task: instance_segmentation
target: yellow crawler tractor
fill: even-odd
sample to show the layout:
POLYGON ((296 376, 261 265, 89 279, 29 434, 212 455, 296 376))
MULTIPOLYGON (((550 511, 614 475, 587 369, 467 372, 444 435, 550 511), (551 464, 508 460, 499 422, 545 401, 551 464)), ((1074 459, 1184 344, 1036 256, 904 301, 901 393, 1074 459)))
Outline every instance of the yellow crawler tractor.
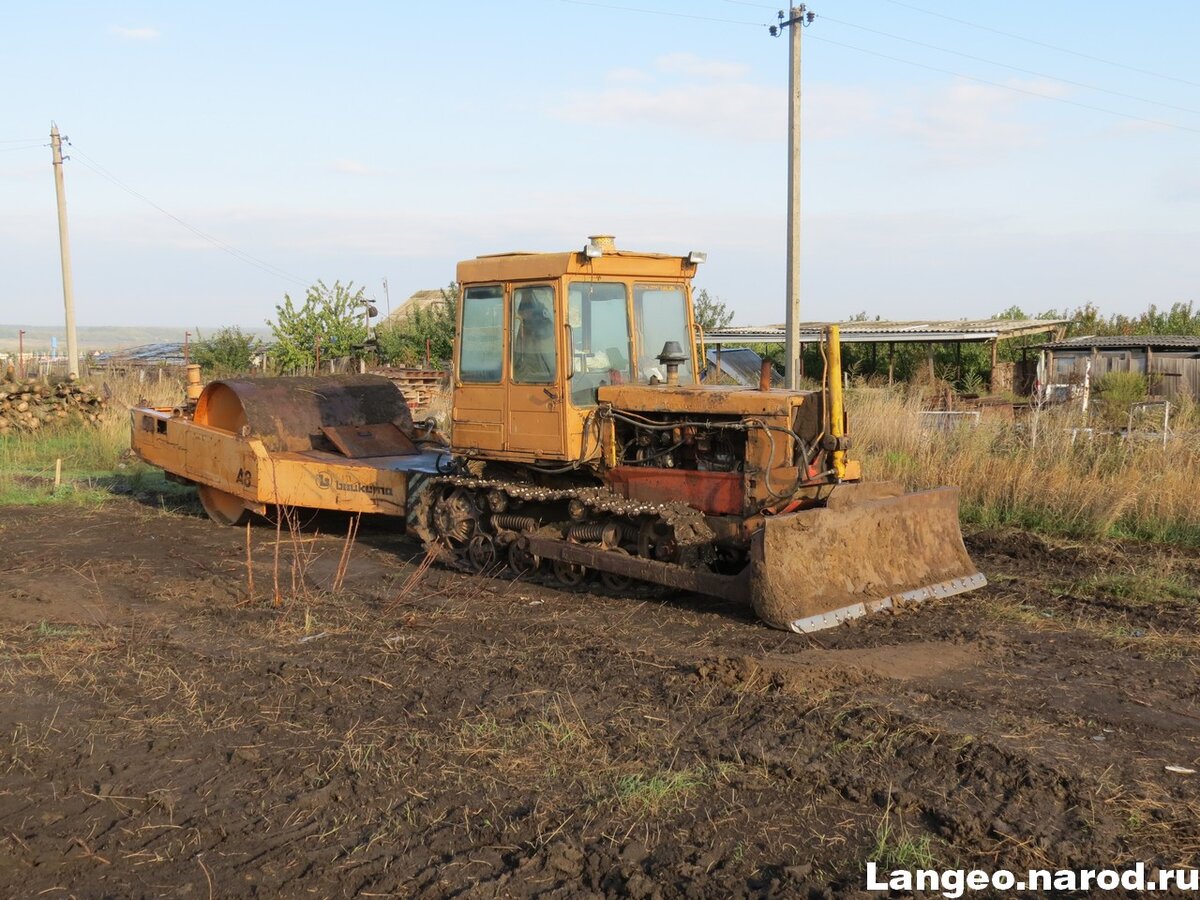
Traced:
POLYGON ((580 586, 595 576, 610 591, 646 582, 747 603, 772 627, 810 632, 874 611, 963 592, 986 584, 965 550, 958 522, 958 493, 951 487, 907 494, 895 483, 862 483, 859 463, 848 458, 838 335, 831 327, 824 345, 828 362, 820 391, 772 390, 765 376, 753 389, 701 383, 690 286, 702 257, 624 252, 604 237, 591 239, 583 251, 488 255, 458 264, 460 286, 449 448, 418 444, 436 439, 386 402, 371 410, 362 395, 384 389, 368 379, 254 380, 215 382, 207 386, 191 414, 134 409, 134 447, 148 460, 200 485, 207 509, 222 522, 275 502, 405 515, 410 529, 446 560, 477 572, 543 573, 565 587, 580 586), (224 463, 213 463, 219 443, 224 463))

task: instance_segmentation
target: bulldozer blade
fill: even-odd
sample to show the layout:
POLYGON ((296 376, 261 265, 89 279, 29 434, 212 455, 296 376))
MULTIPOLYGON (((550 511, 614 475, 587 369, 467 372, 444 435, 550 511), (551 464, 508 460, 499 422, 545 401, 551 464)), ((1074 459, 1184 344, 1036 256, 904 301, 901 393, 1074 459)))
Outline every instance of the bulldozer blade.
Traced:
POLYGON ((839 485, 826 507, 766 518, 764 526, 755 536, 752 548, 751 599, 758 616, 773 627, 798 632, 817 631, 872 612, 935 598, 947 597, 986 585, 986 578, 978 572, 966 551, 958 520, 958 488, 944 487, 906 494, 888 485, 839 485))

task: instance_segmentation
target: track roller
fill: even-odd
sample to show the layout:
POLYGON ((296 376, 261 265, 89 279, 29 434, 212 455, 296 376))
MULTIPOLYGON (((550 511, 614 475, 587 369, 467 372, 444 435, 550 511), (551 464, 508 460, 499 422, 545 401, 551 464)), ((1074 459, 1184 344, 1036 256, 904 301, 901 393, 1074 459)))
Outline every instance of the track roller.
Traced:
POLYGON ((552 572, 556 581, 563 586, 572 588, 577 587, 585 581, 589 573, 588 569, 583 566, 566 562, 559 560, 555 560, 552 565, 552 572))

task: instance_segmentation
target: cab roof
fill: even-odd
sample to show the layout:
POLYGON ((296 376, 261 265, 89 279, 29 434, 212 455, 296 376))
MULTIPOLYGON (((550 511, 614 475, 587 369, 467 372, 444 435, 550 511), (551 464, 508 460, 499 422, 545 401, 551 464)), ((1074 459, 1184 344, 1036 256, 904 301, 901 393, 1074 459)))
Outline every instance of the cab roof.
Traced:
POLYGON ((544 253, 516 252, 486 255, 459 262, 457 268, 457 282, 462 283, 555 279, 565 275, 620 277, 643 277, 665 279, 690 279, 696 274, 697 266, 683 256, 615 250, 605 252, 603 256, 589 258, 581 251, 544 253))

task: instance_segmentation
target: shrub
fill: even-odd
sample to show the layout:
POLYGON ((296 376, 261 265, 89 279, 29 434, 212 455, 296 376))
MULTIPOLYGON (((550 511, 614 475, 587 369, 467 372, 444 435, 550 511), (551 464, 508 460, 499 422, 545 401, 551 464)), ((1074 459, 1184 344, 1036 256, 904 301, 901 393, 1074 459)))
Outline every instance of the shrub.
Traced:
POLYGON ((1131 406, 1146 399, 1148 395, 1148 383, 1145 376, 1134 372, 1110 372, 1096 380, 1093 392, 1095 399, 1095 413, 1106 426, 1115 429, 1124 428, 1127 424, 1131 406))
POLYGON ((205 374, 218 377, 226 375, 247 372, 252 368, 255 357, 261 348, 258 338, 251 334, 243 333, 239 327, 225 327, 218 330, 211 338, 199 340, 195 346, 192 355, 193 361, 200 365, 205 374))
POLYGON ((381 362, 406 366, 424 365, 427 347, 429 351, 431 364, 435 366, 450 359, 452 355, 458 294, 458 286, 453 283, 442 290, 443 302, 424 308, 415 309, 405 315, 387 319, 376 328, 377 351, 381 362))

